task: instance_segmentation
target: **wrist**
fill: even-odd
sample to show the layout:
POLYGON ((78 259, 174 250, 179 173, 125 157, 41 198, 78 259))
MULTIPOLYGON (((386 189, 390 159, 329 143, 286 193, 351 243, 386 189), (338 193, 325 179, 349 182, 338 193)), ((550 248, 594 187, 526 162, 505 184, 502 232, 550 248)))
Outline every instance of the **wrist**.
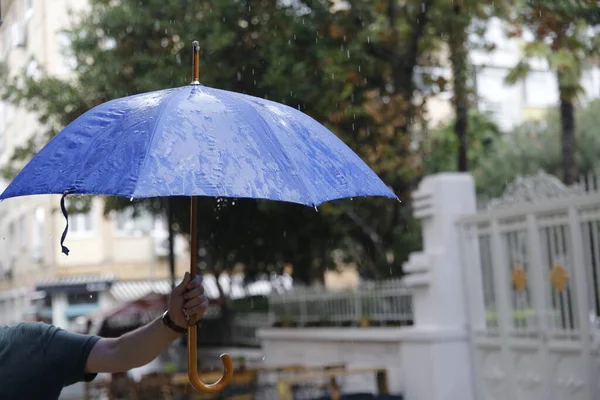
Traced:
POLYGON ((163 314, 161 318, 162 325, 169 329, 173 332, 178 334, 182 334, 186 332, 187 331, 186 326, 177 321, 172 318, 172 315, 169 310, 168 310, 163 313, 163 314))

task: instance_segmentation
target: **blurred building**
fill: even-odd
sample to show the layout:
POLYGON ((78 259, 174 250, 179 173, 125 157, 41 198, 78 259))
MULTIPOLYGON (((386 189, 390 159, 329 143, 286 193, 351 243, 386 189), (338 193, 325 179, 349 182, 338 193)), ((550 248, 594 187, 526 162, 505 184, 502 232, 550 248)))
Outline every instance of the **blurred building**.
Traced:
MULTIPOLYGON (((33 196, 7 200, 0 205, 0 324, 14 323, 26 319, 42 319, 67 328, 77 317, 118 302, 118 293, 127 293, 131 296, 147 294, 147 290, 158 287, 168 291, 167 235, 164 221, 144 214, 135 218, 125 212, 104 216, 102 199, 94 199, 90 212, 70 215, 70 227, 66 244, 71 250, 69 257, 61 254, 59 242, 65 223, 59 207, 59 196, 33 196)), ((69 10, 80 10, 87 6, 86 0, 0 0, 0 61, 12 76, 24 73, 34 77, 42 69, 55 76, 68 76, 72 71, 73 64, 64 52, 69 43, 62 30, 68 27, 69 10)), ((42 130, 36 115, 22 108, 0 101, 0 164, 4 164, 15 148, 42 130)), ((185 241, 179 238, 176 244, 178 276, 182 276, 188 261, 185 241)), ((0 190, 4 190, 7 182, 0 182, 0 190)))
MULTIPOLYGON (((523 39, 507 38, 506 31, 507 26, 500 20, 493 17, 487 25, 485 40, 495 46, 494 51, 474 50, 470 52, 470 61, 474 71, 473 79, 477 101, 477 108, 481 111, 489 112, 502 130, 509 131, 525 121, 542 118, 548 109, 556 109, 559 103, 558 86, 555 72, 550 69, 546 60, 536 60, 531 63, 532 69, 526 78, 513 85, 506 84, 504 80, 509 71, 515 66, 522 57, 523 39)), ((446 121, 453 117, 453 109, 450 102, 452 92, 446 92, 428 100, 428 114, 433 125, 446 121)), ((579 100, 583 103, 600 97, 600 68, 596 65, 590 64, 584 71, 580 84, 585 91, 579 100)), ((450 68, 441 68, 440 74, 451 80, 450 68)), ((527 32, 524 37, 527 41, 527 32)))

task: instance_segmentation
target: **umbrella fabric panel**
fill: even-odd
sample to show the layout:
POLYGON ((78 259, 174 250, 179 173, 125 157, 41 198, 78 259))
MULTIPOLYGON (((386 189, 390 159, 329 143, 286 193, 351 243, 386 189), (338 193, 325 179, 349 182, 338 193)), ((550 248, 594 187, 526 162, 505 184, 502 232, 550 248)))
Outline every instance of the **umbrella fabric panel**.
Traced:
POLYGON ((74 193, 81 194, 102 194, 130 197, 135 189, 140 167, 149 149, 151 135, 155 126, 155 122, 168 103, 169 98, 176 90, 170 89, 110 101, 94 108, 81 116, 69 125, 49 142, 23 169, 0 197, 1 199, 25 195, 74 193))
POLYGON ((174 101, 162 118, 144 165, 133 197, 153 197, 168 194, 261 198, 311 205, 317 205, 332 199, 365 195, 395 196, 367 165, 347 146, 327 129, 308 116, 287 106, 250 96, 197 85, 184 87, 176 96, 180 101, 174 101))
POLYGON ((188 86, 132 96, 107 102, 92 109, 64 129, 23 169, 0 198, 5 198, 31 194, 56 193, 99 194, 138 198, 179 195, 190 196, 239 197, 259 198, 313 205, 338 198, 368 195, 396 197, 356 154, 332 133, 307 115, 284 105, 250 96, 197 85, 188 86))

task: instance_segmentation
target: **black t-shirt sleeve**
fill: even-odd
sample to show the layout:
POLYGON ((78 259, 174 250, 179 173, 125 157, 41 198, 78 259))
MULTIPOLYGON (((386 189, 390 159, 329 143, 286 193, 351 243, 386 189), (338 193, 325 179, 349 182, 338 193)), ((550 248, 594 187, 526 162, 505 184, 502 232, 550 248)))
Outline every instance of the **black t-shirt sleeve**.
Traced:
POLYGON ((64 380, 64 387, 81 381, 91 382, 98 374, 86 374, 85 371, 87 360, 91 351, 100 338, 97 336, 72 333, 58 328, 53 327, 50 332, 50 337, 46 349, 45 364, 50 368, 56 368, 61 370, 61 374, 64 380))

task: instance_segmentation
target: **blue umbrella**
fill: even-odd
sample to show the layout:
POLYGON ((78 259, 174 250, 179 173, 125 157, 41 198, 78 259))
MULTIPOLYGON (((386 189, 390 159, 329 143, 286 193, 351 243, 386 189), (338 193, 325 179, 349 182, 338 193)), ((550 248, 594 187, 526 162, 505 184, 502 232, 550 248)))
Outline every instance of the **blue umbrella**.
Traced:
MULTIPOLYGON (((62 194, 61 207, 67 221, 61 240, 62 251, 68 255, 64 242, 68 229, 68 219, 64 201, 68 194, 119 196, 134 199, 169 196, 191 196, 191 243, 197 243, 197 196, 265 199, 296 203, 314 207, 331 200, 359 196, 397 197, 364 162, 332 132, 304 113, 282 104, 238 93, 203 86, 199 82, 199 44, 193 42, 194 57, 192 83, 186 86, 131 96, 110 101, 93 108, 71 123, 49 142, 23 169, 0 196, 0 200, 18 196, 42 194, 62 194)), ((213 394, 223 389, 232 377, 232 362, 228 354, 222 356, 226 374, 215 385, 205 385, 198 378, 196 363, 196 325, 191 324, 188 337, 188 365, 190 381, 197 390, 213 394)), ((195 277, 197 252, 192 249, 190 272, 195 277)))

